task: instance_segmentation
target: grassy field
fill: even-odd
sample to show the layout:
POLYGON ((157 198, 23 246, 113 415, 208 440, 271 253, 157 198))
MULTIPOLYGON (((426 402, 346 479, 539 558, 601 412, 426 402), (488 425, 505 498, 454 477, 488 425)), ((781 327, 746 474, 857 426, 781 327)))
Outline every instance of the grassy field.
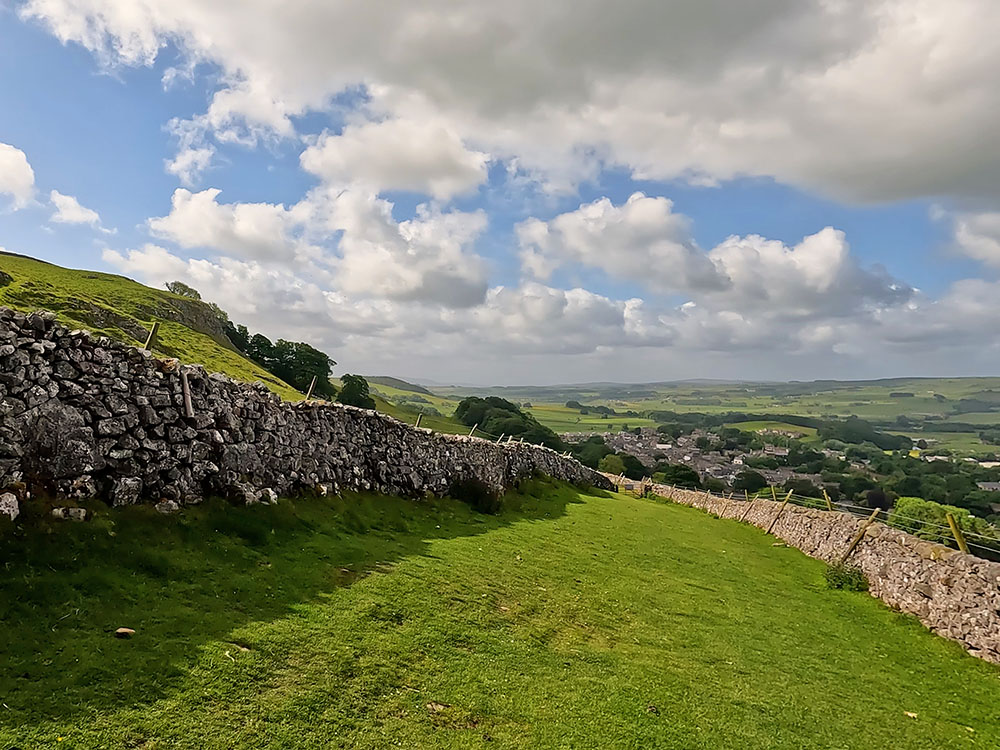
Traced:
POLYGON ((627 385, 610 383, 575 386, 519 387, 484 389, 454 387, 433 388, 436 394, 454 399, 465 395, 484 395, 491 392, 517 402, 530 402, 535 418, 558 432, 617 431, 622 425, 645 426, 657 423, 643 418, 617 416, 604 420, 598 415, 584 415, 563 405, 573 399, 587 406, 605 405, 617 411, 723 414, 734 412, 776 416, 789 414, 828 419, 844 418, 853 415, 871 421, 884 430, 901 431, 915 439, 926 437, 941 440, 941 445, 959 454, 980 455, 995 451, 978 438, 979 425, 1000 425, 1000 411, 990 410, 1000 404, 1000 378, 906 378, 874 381, 818 381, 810 383, 735 383, 710 381, 627 385), (965 433, 936 434, 934 426, 937 419, 978 426, 965 433), (896 421, 901 416, 917 422, 915 427, 898 427, 896 421))
POLYGON ((658 423, 648 418, 621 416, 610 416, 604 419, 600 414, 594 413, 584 415, 577 409, 568 408, 559 404, 535 404, 525 410, 531 414, 542 424, 558 433, 573 432, 618 432, 624 424, 630 427, 654 426, 658 423))
MULTIPOLYGON (((437 432, 452 434, 468 434, 470 429, 457 420, 449 416, 442 416, 424 415, 420 421, 420 427, 432 429, 437 432)), ((418 414, 414 411, 405 407, 390 402, 376 393, 374 397, 377 410, 410 425, 416 424, 418 414)))
POLYGON ((0 270, 13 277, 13 282, 0 288, 0 305, 28 312, 45 309, 56 313, 60 321, 72 328, 82 328, 140 347, 153 321, 161 322, 155 354, 176 357, 186 363, 201 364, 211 371, 224 373, 236 379, 250 382, 259 380, 283 397, 292 400, 302 399, 302 395, 282 381, 206 333, 179 321, 189 319, 193 321, 207 314, 207 306, 176 296, 167 291, 150 288, 122 276, 64 268, 25 257, 0 253, 0 270))
POLYGON ((0 538, 4 574, 0 581, 0 747, 121 748, 595 748, 994 748, 1000 745, 1000 672, 864 594, 827 590, 822 582, 822 565, 792 549, 771 547, 772 538, 755 528, 713 518, 693 509, 537 482, 508 497, 510 508, 497 518, 478 515, 449 500, 416 502, 366 496, 305 500, 239 510, 211 503, 165 519, 146 506, 106 511, 87 524, 51 524, 29 517, 21 531, 0 538), (119 625, 137 630, 129 641, 111 636, 119 625))

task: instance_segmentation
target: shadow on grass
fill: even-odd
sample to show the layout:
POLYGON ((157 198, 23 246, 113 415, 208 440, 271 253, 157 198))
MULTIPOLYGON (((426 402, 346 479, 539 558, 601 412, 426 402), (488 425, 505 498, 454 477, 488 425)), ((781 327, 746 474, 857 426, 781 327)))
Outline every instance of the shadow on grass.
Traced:
POLYGON ((279 505, 236 508, 215 500, 166 518, 147 506, 97 511, 94 520, 80 524, 34 516, 0 541, 0 703, 0 726, 12 728, 155 701, 184 678, 201 645, 222 639, 247 622, 280 619, 297 606, 409 556, 425 554, 431 540, 476 535, 523 520, 543 521, 564 515, 568 504, 580 501, 577 488, 537 478, 505 497, 505 508, 498 516, 486 516, 450 499, 417 501, 370 495, 280 501, 279 505), (118 627, 134 628, 137 635, 124 641, 113 636, 118 627))

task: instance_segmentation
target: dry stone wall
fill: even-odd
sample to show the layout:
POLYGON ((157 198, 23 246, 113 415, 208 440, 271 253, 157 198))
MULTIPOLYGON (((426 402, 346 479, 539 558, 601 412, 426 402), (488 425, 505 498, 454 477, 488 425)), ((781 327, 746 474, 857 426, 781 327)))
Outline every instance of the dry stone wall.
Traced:
POLYGON ((30 488, 37 487, 60 497, 103 497, 116 506, 144 501, 161 502, 164 508, 197 502, 207 495, 221 495, 250 503, 272 501, 278 496, 307 490, 325 492, 354 489, 409 496, 446 493, 456 480, 479 479, 497 492, 510 488, 521 478, 537 472, 571 482, 610 487, 607 478, 552 450, 527 444, 499 444, 476 438, 436 434, 409 426, 373 411, 320 402, 285 403, 261 384, 246 384, 171 360, 156 359, 145 351, 60 326, 50 313, 24 314, 0 307, 0 493, 5 494, 0 509, 13 518, 30 488))
MULTIPOLYGON (((1000 665, 1000 565, 917 537, 881 523, 871 523, 846 562, 860 567, 869 580, 870 593, 894 608, 913 615, 934 632, 959 642, 973 655, 1000 665)), ((818 510, 787 504, 779 516, 780 502, 758 499, 751 505, 743 499, 724 499, 706 493, 655 485, 653 491, 676 502, 702 509, 723 518, 740 519, 767 530, 776 519, 771 534, 812 557, 829 562, 839 561, 866 520, 846 513, 818 510)))

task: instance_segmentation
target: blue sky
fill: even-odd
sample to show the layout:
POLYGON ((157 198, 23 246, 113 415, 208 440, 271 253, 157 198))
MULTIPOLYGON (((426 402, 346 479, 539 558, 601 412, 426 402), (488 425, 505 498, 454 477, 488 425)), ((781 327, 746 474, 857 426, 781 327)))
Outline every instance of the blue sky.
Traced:
POLYGON ((998 157, 991 143, 1000 106, 994 85, 998 55, 964 56, 982 32, 963 10, 997 15, 993 5, 963 0, 950 11, 919 2, 885 1, 882 11, 837 17, 838 35, 823 3, 764 2, 746 29, 733 28, 706 3, 630 1, 620 8, 621 28, 579 44, 604 28, 599 5, 554 2, 540 20, 529 3, 514 3, 502 17, 492 7, 425 4, 455 22, 434 27, 405 3, 392 13, 306 2, 292 15, 266 0, 250 1, 238 18, 200 12, 198 2, 15 2, 0 18, 0 197, 0 247, 70 266, 115 271, 155 285, 181 277, 250 325, 273 336, 290 336, 292 327, 354 370, 429 379, 503 383, 725 377, 865 377, 912 374, 996 374, 998 306, 991 306, 1000 258, 1000 220, 988 175, 998 157), (677 36, 669 48, 640 30, 652 23, 677 36), (935 38, 912 39, 913 10, 935 38), (951 99, 930 85, 978 95, 951 99), (30 165, 33 184, 26 188, 21 159, 30 165))

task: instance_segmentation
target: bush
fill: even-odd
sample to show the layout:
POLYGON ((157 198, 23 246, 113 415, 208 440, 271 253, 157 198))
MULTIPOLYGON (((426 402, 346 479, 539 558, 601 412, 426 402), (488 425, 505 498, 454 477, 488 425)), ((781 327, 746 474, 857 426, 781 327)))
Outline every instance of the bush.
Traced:
POLYGON ((481 480, 473 477, 453 481, 449 490, 449 495, 454 499, 466 503, 476 511, 487 514, 496 515, 502 510, 503 505, 502 496, 495 490, 481 480))
POLYGON ((750 470, 744 469, 736 475, 733 485, 734 490, 741 491, 745 491, 749 493, 754 493, 768 486, 768 481, 764 476, 757 472, 750 470))
POLYGON ((829 588, 853 591, 867 591, 869 587, 868 581, 864 573, 859 567, 840 563, 828 564, 823 575, 829 588))
POLYGON ((957 546, 948 525, 947 514, 951 513, 962 531, 976 533, 991 539, 1000 540, 1000 529, 982 519, 972 515, 965 509, 942 504, 916 497, 900 497, 896 501, 888 520, 889 525, 905 530, 922 539, 948 545, 953 547, 957 546))

